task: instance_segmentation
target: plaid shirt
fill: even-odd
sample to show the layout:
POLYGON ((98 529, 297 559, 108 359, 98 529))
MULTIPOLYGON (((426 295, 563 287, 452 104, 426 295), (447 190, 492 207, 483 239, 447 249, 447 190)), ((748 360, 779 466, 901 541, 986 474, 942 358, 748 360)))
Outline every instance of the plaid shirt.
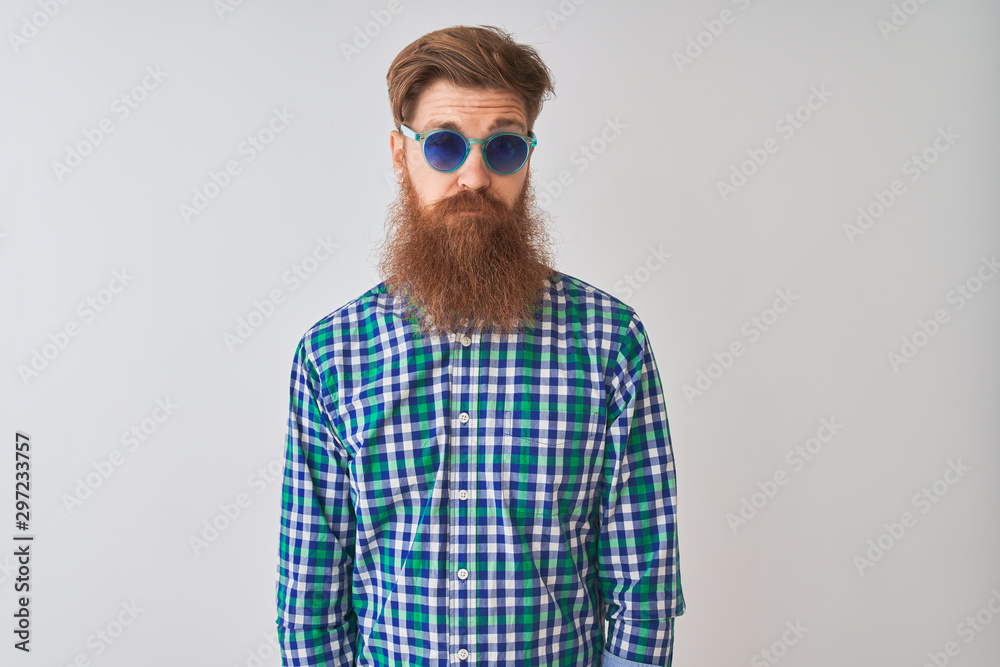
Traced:
POLYGON ((403 317, 403 298, 387 292, 384 282, 313 325, 298 343, 292 366, 276 589, 278 632, 285 665, 534 665, 557 666, 671 665, 673 618, 684 613, 675 517, 675 475, 669 430, 659 375, 647 333, 635 311, 616 298, 572 276, 555 271, 548 277, 539 325, 523 334, 414 336, 415 327, 403 317))

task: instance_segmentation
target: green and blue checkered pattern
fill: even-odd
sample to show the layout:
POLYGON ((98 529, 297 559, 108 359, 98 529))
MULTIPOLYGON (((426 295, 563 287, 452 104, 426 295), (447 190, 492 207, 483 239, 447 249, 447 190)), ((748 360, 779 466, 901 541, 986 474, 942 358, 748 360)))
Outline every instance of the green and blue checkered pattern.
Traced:
POLYGON ((292 366, 276 589, 278 631, 285 665, 389 666, 500 665, 516 666, 671 665, 674 617, 684 614, 675 515, 676 500, 673 455, 660 379, 647 332, 635 311, 611 295, 567 274, 555 271, 548 277, 539 323, 525 333, 415 336, 415 324, 404 317, 404 303, 381 283, 312 326, 297 345, 292 366))

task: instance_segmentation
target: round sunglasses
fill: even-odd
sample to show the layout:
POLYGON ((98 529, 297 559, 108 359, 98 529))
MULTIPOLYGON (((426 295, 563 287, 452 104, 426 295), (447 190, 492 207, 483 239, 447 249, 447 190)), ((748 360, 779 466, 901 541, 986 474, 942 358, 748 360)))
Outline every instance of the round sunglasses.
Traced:
POLYGON ((530 131, 528 136, 509 132, 500 133, 485 139, 470 139, 456 131, 445 129, 438 129, 418 134, 405 125, 401 125, 401 131, 404 135, 420 142, 425 160, 430 167, 438 172, 449 173, 459 168, 467 158, 473 143, 481 144, 484 160, 490 169, 499 175, 510 175, 520 170, 527 161, 532 149, 537 145, 537 137, 530 131))

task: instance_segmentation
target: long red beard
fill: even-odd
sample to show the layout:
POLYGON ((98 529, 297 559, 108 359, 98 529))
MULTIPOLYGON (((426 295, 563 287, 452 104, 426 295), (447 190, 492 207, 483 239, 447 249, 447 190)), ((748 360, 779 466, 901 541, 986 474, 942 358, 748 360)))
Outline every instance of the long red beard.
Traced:
POLYGON ((424 208, 404 167, 399 196, 389 207, 387 214, 388 233, 380 248, 379 270, 390 290, 406 298, 406 316, 419 326, 419 334, 453 332, 489 331, 505 334, 530 328, 537 317, 544 289, 543 279, 551 273, 552 260, 546 224, 547 215, 537 208, 529 173, 521 193, 512 207, 483 190, 463 191, 424 208), (472 215, 461 214, 467 210, 477 211, 472 215))

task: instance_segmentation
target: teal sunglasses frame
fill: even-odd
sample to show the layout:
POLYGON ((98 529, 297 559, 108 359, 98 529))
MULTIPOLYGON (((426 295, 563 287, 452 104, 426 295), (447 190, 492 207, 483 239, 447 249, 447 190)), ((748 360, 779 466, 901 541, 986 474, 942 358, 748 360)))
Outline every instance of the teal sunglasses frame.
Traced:
POLYGON ((527 162, 537 143, 537 138, 533 131, 529 131, 529 135, 524 135, 512 132, 501 132, 484 139, 468 138, 458 131, 449 129, 435 129, 421 133, 417 133, 402 123, 400 127, 403 135, 415 140, 421 144, 421 152, 428 166, 440 173, 450 173, 458 169, 463 165, 471 151, 471 144, 480 143, 484 162, 490 170, 499 175, 511 175, 518 172, 527 162), (435 168, 427 159, 425 148, 425 140, 430 137, 441 132, 449 132, 455 134, 463 139, 465 143, 465 154, 457 166, 450 170, 443 170, 435 168), (503 136, 514 136, 522 139, 527 143, 528 149, 523 162, 514 170, 510 172, 500 172, 493 168, 486 156, 485 149, 487 144, 494 139, 503 136))

